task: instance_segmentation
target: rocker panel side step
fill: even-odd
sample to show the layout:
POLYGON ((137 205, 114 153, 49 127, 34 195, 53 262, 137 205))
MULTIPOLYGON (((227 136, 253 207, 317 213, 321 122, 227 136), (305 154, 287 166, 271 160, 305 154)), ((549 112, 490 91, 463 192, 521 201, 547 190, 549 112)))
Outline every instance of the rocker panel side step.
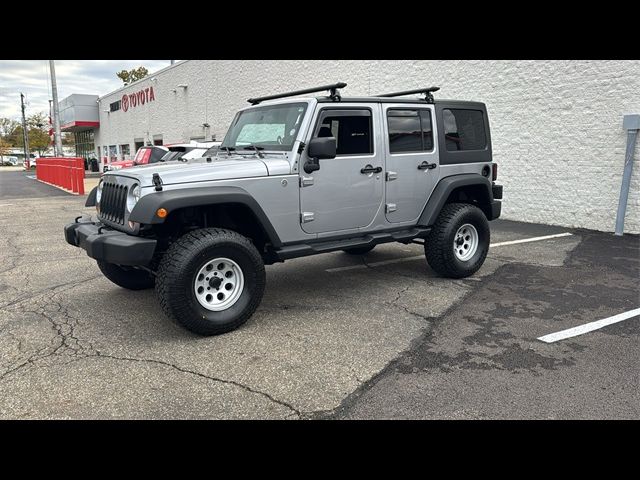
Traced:
POLYGON ((375 233, 367 234, 361 237, 354 237, 321 241, 317 242, 291 245, 285 246, 275 251, 277 258, 282 261, 295 258, 340 250, 349 248, 374 246, 383 243, 396 242, 408 243, 417 238, 425 237, 429 232, 431 228, 413 228, 408 230, 375 233))

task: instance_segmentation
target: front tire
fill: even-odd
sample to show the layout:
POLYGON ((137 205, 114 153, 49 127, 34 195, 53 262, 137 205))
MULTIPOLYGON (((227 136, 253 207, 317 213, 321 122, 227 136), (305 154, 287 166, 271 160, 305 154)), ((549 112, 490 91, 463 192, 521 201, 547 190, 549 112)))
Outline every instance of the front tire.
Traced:
POLYGON ((123 267, 113 264, 101 261, 97 261, 98 267, 102 272, 110 281, 119 286, 131 290, 140 290, 153 288, 155 283, 155 277, 151 274, 145 271, 129 267, 123 267))
POLYGON ((468 204, 453 203, 444 205, 425 243, 425 255, 428 263, 433 270, 443 276, 451 278, 464 278, 472 275, 481 268, 487 255, 490 242, 490 229, 486 216, 478 207, 468 204))
POLYGON ((236 329, 248 320, 260 304, 265 289, 266 275, 262 257, 250 240, 233 231, 213 228, 194 230, 184 235, 169 247, 160 264, 156 284, 156 292, 164 312, 188 330, 201 335, 217 335, 236 329))

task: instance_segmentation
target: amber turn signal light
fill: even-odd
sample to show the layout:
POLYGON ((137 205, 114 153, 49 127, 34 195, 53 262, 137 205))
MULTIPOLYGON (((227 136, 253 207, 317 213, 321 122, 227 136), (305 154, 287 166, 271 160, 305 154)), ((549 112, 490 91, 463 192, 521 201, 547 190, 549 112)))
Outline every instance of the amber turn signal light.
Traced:
POLYGON ((168 212, 167 210, 163 208, 159 208, 156 212, 156 215, 160 218, 164 218, 167 216, 168 212))

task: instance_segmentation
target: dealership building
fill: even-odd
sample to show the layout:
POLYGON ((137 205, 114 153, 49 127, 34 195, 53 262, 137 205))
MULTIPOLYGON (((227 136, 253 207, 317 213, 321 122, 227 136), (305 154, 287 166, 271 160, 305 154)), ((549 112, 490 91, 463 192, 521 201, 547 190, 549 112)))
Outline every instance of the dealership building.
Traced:
MULTIPOLYGON (((136 82, 104 95, 73 95, 60 102, 62 130, 75 132, 79 156, 96 156, 101 163, 133 157, 140 146, 199 141, 222 140, 237 109, 246 106, 248 98, 301 89, 341 81, 349 85, 341 91, 343 96, 363 96, 435 85, 441 87, 434 97, 485 102, 489 116, 494 159, 499 165, 499 182, 504 185, 503 218, 613 232, 624 163, 627 134, 622 128, 623 114, 640 114, 640 61, 430 61, 340 60, 336 61, 190 60, 175 63, 136 82)), ((632 179, 624 231, 640 234, 640 167, 636 166, 632 179)))

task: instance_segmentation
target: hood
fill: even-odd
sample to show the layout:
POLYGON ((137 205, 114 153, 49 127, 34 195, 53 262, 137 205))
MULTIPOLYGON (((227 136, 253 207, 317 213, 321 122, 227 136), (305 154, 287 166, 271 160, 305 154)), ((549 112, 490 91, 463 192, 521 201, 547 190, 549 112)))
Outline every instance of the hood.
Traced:
POLYGON ((143 187, 153 186, 152 178, 154 173, 158 173, 164 185, 169 185, 179 183, 187 183, 238 178, 257 177, 277 174, 290 173, 290 165, 283 155, 276 158, 266 158, 260 159, 254 156, 248 156, 236 155, 228 157, 226 156, 214 157, 210 163, 205 161, 194 163, 178 161, 162 162, 132 167, 125 170, 107 171, 104 176, 112 175, 125 176, 138 180, 143 187))

